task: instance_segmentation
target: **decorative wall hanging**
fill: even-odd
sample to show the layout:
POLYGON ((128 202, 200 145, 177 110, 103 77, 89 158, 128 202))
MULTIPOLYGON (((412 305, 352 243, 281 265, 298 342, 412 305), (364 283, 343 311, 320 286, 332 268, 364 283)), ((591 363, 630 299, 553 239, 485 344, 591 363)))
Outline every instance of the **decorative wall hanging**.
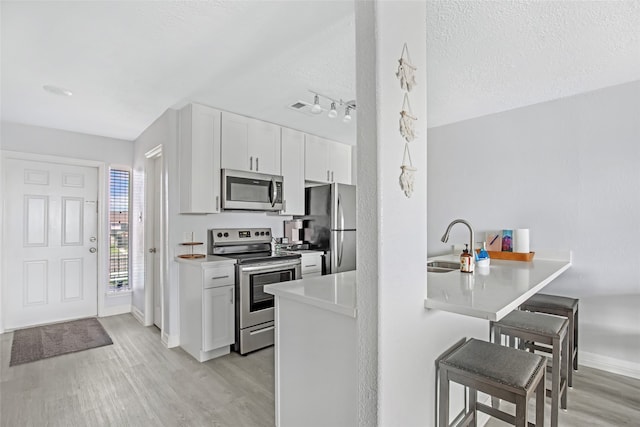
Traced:
POLYGON ((399 182, 400 186, 404 193, 407 198, 411 197, 414 189, 414 175, 417 170, 418 169, 413 166, 409 150, 408 143, 405 143, 405 146, 403 158, 403 163, 401 167, 402 172, 399 178, 399 182), (406 163, 408 157, 409 164, 406 163))
POLYGON ((411 142, 415 139, 415 135, 414 122, 418 119, 413 115, 409 101, 408 96, 405 92, 402 110, 400 113, 400 132, 403 137, 407 142, 411 142))
POLYGON ((399 64, 397 73, 396 74, 400 81, 401 88, 409 92, 411 91, 413 87, 417 85, 415 78, 415 71, 418 69, 412 65, 407 44, 405 43, 403 47, 400 59, 398 60, 399 64))
POLYGON ((410 198, 414 190, 414 181, 417 168, 413 166, 409 149, 409 143, 413 141, 416 137, 415 126, 417 119, 413 114, 410 104, 408 94, 416 84, 415 75, 417 68, 411 64, 407 43, 404 43, 399 61, 399 66, 396 75, 400 81, 401 89, 405 91, 402 108, 400 112, 399 130, 401 135, 405 140, 403 158, 399 180, 399 184, 406 197, 410 198))

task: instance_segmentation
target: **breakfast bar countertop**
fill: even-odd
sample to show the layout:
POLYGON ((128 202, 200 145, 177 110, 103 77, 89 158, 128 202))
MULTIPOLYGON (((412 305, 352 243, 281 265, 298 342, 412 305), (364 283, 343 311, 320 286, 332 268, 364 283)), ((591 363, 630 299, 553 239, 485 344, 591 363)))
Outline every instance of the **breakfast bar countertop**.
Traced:
MULTIPOLYGON (((499 320, 543 288, 562 273, 571 267, 571 251, 538 251, 532 261, 511 261, 491 259, 489 267, 479 268, 472 274, 461 272, 457 270, 443 273, 427 272, 427 296, 423 305, 428 309, 435 309, 495 321, 499 320)), ((440 260, 459 262, 459 255, 444 255, 428 259, 428 261, 440 260)))

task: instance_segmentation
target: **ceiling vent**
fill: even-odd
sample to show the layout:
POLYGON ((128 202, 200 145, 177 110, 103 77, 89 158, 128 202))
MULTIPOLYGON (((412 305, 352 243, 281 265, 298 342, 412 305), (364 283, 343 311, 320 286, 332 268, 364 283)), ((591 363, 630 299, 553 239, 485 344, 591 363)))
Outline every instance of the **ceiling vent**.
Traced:
POLYGON ((287 108, 301 113, 308 116, 316 116, 316 114, 313 114, 311 110, 313 106, 313 104, 300 100, 298 100, 287 107, 287 108))

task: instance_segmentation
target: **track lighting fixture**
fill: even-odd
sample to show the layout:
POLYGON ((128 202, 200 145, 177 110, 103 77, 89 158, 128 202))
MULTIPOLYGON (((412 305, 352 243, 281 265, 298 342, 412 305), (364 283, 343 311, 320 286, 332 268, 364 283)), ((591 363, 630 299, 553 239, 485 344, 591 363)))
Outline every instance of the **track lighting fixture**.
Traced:
MULTIPOLYGON (((356 108, 355 100, 347 101, 346 102, 341 99, 337 100, 333 98, 323 95, 311 90, 308 91, 314 94, 314 101, 311 107, 310 111, 314 114, 319 114, 325 111, 320 104, 320 97, 324 98, 330 102, 330 108, 328 113, 328 117, 333 119, 338 116, 337 108, 338 104, 340 107, 345 106, 345 114, 343 118, 343 123, 348 123, 352 121, 352 113, 356 108)), ((310 105, 312 104, 303 103, 299 105, 310 105)))

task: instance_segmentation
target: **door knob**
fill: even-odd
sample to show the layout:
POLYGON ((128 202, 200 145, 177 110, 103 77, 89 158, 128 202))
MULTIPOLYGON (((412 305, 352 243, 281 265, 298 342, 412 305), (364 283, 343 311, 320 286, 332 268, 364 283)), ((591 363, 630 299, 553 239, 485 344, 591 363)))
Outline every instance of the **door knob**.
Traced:
POLYGON ((91 247, 89 250, 90 253, 96 253, 97 249, 95 247, 91 247))
POLYGON ((156 253, 156 248, 151 248, 147 251, 150 253, 156 253))

